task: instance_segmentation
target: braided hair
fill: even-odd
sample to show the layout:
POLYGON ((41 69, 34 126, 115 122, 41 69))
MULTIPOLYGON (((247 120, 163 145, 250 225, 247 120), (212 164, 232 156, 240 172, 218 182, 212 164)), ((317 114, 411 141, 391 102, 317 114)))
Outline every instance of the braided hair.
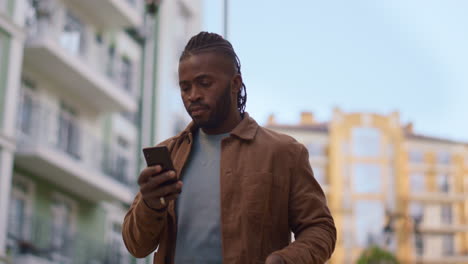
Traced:
MULTIPOLYGON (((204 52, 216 52, 222 54, 226 56, 233 61, 237 72, 237 74, 241 75, 241 63, 230 42, 219 35, 215 33, 201 32, 190 39, 180 57, 179 61, 183 60, 190 56, 204 52)), ((244 117, 246 105, 247 98, 246 87, 242 81, 241 89, 238 94, 238 102, 237 106, 242 118, 244 117)))

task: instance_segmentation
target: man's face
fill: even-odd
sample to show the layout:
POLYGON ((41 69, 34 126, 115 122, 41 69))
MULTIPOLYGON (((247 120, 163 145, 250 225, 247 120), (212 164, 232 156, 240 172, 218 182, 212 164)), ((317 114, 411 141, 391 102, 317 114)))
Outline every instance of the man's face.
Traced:
POLYGON ((226 58, 216 53, 209 52, 188 56, 179 63, 179 82, 182 100, 187 111, 197 125, 202 128, 215 128, 221 125, 225 121, 229 114, 233 109, 237 110, 236 99, 237 92, 232 87, 232 80, 234 76, 233 64, 226 58))

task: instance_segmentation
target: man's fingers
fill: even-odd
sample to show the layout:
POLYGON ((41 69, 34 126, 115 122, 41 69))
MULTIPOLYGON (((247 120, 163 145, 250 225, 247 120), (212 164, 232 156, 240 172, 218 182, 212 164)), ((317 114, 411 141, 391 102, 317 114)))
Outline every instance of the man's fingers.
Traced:
POLYGON ((159 185, 163 184, 168 181, 174 180, 175 182, 176 178, 176 174, 175 171, 171 171, 173 170, 169 171, 168 171, 157 176, 152 178, 151 181, 155 183, 153 184, 159 185))
POLYGON ((161 185, 168 181, 175 181, 176 179, 176 175, 174 171, 167 171, 169 172, 162 173, 158 175, 152 177, 146 182, 141 185, 140 186, 140 190, 142 193, 146 193, 152 191, 156 189, 161 185))
POLYGON ((155 189, 141 190, 142 194, 145 199, 158 199, 161 197, 165 197, 174 193, 178 194, 179 193, 181 192, 182 187, 182 183, 183 182, 179 181, 178 182, 163 186, 160 187, 155 189))
POLYGON ((176 198, 181 194, 179 193, 174 193, 172 194, 167 195, 169 196, 164 196, 165 201, 168 202, 172 200, 178 199, 176 198))
POLYGON ((151 197, 149 197, 143 198, 148 205, 149 206, 152 208, 161 209, 165 207, 167 207, 167 203, 173 200, 177 199, 180 194, 181 193, 178 192, 174 193, 168 194, 164 196, 157 196, 152 194, 151 197), (166 203, 164 204, 161 203, 160 198, 163 197, 166 203))
POLYGON ((164 173, 159 175, 158 175, 151 178, 146 182, 144 184, 140 185, 140 192, 143 194, 151 192, 157 189, 161 182, 166 182, 164 181, 170 180, 170 176, 168 174, 164 173))
POLYGON ((140 186, 145 183, 148 182, 151 177, 158 174, 162 171, 162 167, 160 165, 156 165, 156 166, 147 167, 141 171, 140 175, 138 179, 138 183, 140 186))
POLYGON ((168 193, 164 195, 161 195, 153 193, 148 196, 150 197, 146 197, 145 200, 151 201, 155 201, 159 203, 160 201, 159 199, 163 196, 166 202, 173 200, 175 200, 180 194, 180 192, 174 192, 172 193, 168 193))

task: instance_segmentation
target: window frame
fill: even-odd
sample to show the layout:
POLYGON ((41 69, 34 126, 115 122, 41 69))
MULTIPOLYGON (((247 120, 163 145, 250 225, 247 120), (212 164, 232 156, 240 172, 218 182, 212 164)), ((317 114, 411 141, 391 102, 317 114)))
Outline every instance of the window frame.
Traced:
MULTIPOLYGON (((24 221, 27 221, 22 223, 22 235, 24 240, 32 240, 32 225, 34 209, 34 199, 36 192, 36 186, 33 180, 30 179, 21 174, 15 172, 13 176, 12 182, 12 186, 10 196, 9 206, 8 225, 10 224, 10 213, 13 211, 11 207, 13 198, 16 198, 25 202, 24 211, 24 221), (24 192, 16 187, 15 182, 19 182, 27 186, 27 190, 28 191, 24 192)), ((15 242, 8 238, 6 243, 13 247, 15 246, 15 242)), ((11 227, 10 225, 9 231, 11 227)))
MULTIPOLYGON (((69 214, 70 222, 68 225, 68 228, 66 236, 69 237, 75 237, 77 230, 78 203, 75 200, 64 194, 59 192, 53 192, 51 196, 50 205, 51 222, 50 245, 51 247, 53 244, 54 236, 53 232, 58 218, 55 214, 60 208, 54 207, 54 202, 58 201, 62 204, 67 204, 70 208, 69 214)), ((58 261, 63 261, 63 263, 71 263, 72 259, 72 256, 68 256, 63 250, 59 250, 52 253, 52 259, 58 261)), ((64 242, 65 247, 67 242, 67 241, 64 242)))

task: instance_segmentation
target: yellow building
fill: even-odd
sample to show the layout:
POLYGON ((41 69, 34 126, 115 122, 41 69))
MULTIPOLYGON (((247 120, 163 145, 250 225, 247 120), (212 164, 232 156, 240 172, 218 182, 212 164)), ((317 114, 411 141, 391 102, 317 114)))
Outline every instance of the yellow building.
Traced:
POLYGON ((302 113, 300 125, 284 125, 276 123, 272 115, 269 120, 267 127, 276 131, 291 135, 307 147, 315 176, 324 189, 338 229, 338 239, 336 249, 330 263, 355 263, 363 249, 373 245, 377 245, 395 253, 401 263, 468 263, 468 144, 415 134, 412 128, 412 124, 402 125, 397 112, 387 116, 367 113, 345 113, 335 108, 331 122, 319 123, 315 121, 312 113, 302 113))

